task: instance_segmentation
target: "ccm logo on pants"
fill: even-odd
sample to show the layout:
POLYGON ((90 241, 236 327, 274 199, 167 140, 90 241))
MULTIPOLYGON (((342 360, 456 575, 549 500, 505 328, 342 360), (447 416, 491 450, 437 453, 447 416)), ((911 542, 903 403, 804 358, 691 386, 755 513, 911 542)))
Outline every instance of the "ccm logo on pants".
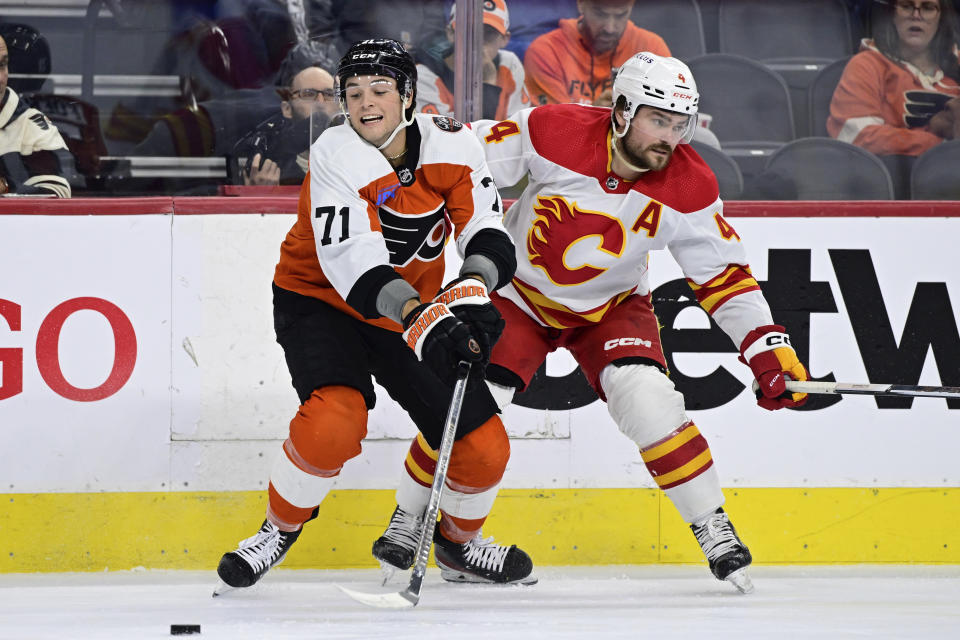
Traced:
POLYGON ((652 342, 644 339, 627 337, 628 338, 611 339, 604 343, 604 350, 609 350, 623 346, 632 346, 636 345, 648 348, 652 348, 652 342))

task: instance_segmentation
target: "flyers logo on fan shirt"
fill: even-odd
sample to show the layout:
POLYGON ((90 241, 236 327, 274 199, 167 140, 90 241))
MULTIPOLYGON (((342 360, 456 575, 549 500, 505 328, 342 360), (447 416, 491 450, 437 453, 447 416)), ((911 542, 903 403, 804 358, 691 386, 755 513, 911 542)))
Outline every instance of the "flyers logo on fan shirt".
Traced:
POLYGON ((562 286, 572 286, 582 284, 604 273, 608 268, 596 266, 587 262, 592 254, 599 258, 604 254, 618 258, 625 249, 626 233, 619 219, 600 212, 581 209, 559 196, 546 197, 538 196, 534 209, 536 216, 528 233, 526 246, 531 264, 542 269, 553 283, 562 286), (573 248, 585 240, 584 245, 573 248))
POLYGON ((390 257, 390 264, 396 266, 406 266, 416 258, 424 262, 433 261, 443 254, 447 230, 443 204, 434 211, 423 214, 402 214, 382 205, 377 209, 382 231, 390 257))

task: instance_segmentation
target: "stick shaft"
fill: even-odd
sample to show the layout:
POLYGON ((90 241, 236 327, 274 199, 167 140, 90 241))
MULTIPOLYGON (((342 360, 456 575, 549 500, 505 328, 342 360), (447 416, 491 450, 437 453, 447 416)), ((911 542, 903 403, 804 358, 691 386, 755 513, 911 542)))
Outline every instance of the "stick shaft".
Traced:
POLYGON ((468 363, 460 362, 451 401, 443 431, 430 497, 424 518, 424 522, 417 548, 415 564, 409 585, 402 595, 415 604, 418 600, 428 561, 445 481, 465 393, 470 367, 468 363))
POLYGON ((879 396, 917 397, 952 398, 960 398, 960 387, 938 386, 922 386, 887 384, 868 384, 833 382, 793 381, 787 380, 786 385, 788 391, 799 393, 826 394, 853 394, 879 396))

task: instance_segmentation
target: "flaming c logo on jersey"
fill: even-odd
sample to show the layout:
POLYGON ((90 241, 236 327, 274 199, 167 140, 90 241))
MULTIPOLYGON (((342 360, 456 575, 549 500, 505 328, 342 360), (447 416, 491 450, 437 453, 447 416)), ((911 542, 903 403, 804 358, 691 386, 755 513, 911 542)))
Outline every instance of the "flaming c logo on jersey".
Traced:
POLYGON ((534 210, 537 215, 533 222, 527 237, 527 250, 531 264, 542 269, 553 283, 563 286, 570 286, 584 283, 602 274, 607 269, 589 264, 582 260, 580 266, 571 266, 568 252, 574 245, 587 238, 598 237, 599 242, 594 249, 618 258, 625 248, 626 235, 622 223, 615 217, 596 211, 583 210, 559 196, 546 197, 538 196, 534 210))

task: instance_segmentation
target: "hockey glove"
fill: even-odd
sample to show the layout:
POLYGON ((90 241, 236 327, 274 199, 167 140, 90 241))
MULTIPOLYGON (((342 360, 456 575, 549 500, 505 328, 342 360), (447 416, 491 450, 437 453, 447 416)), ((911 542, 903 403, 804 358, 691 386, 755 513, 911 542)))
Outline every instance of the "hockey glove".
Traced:
POLYGON ((750 366, 759 387, 757 393, 758 405, 768 410, 774 410, 786 407, 798 407, 806 403, 807 393, 788 393, 784 384, 787 379, 802 381, 809 379, 807 370, 797 357, 783 326, 777 325, 765 325, 757 328, 748 333, 740 347, 741 354, 740 361, 750 366))
POLYGON ((456 279, 446 285, 434 299, 434 302, 444 303, 460 321, 467 325, 478 342, 481 350, 483 362, 487 362, 494 345, 502 334, 505 324, 499 312, 488 297, 486 285, 480 279, 470 276, 464 276, 456 279))
POLYGON ((458 320, 445 304, 436 302, 419 304, 404 319, 404 327, 403 338, 416 355, 418 359, 430 367, 433 372, 444 381, 450 380, 459 361, 476 362, 481 360, 482 354, 478 343, 472 336, 468 327, 458 320))

